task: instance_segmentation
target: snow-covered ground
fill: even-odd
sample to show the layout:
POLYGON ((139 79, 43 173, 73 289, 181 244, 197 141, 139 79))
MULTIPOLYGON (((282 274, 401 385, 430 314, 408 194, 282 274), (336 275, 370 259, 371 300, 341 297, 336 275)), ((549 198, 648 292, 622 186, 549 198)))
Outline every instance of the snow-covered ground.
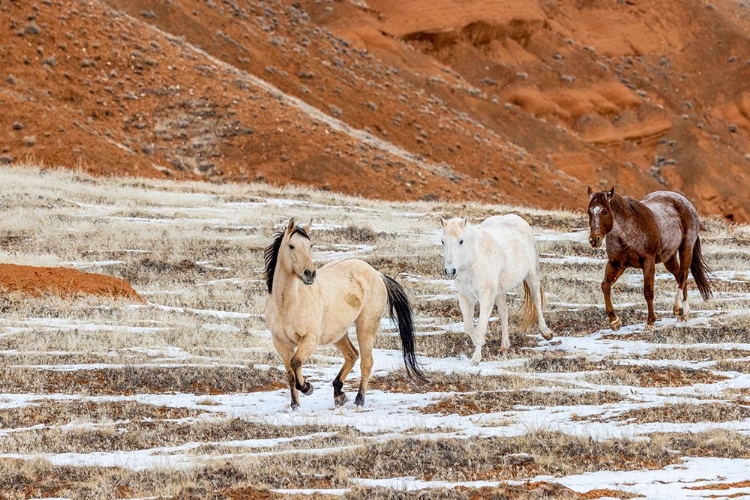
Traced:
MULTIPOLYGON (((475 366, 466 355, 471 351, 442 356, 419 353, 426 373, 475 378, 505 376, 528 380, 530 391, 565 391, 575 396, 608 392, 621 396, 617 402, 589 405, 514 405, 511 410, 483 413, 422 411, 427 407, 456 394, 443 389, 393 392, 370 388, 364 408, 350 402, 334 409, 330 385, 342 363, 336 350, 320 350, 303 369, 317 391, 302 399, 299 411, 289 409, 289 390, 277 387, 249 392, 223 392, 149 391, 121 394, 67 391, 63 386, 30 393, 8 387, 0 395, 0 411, 8 412, 58 402, 119 403, 136 402, 157 407, 195 410, 197 416, 184 417, 181 422, 210 422, 233 417, 261 425, 297 427, 304 426, 357 429, 363 436, 352 444, 314 447, 296 445, 328 436, 325 431, 279 438, 192 441, 123 451, 0 452, 0 459, 48 460, 52 465, 114 467, 136 470, 189 469, 205 464, 278 454, 335 454, 409 436, 411 440, 474 439, 521 436, 539 430, 602 440, 640 440, 654 433, 697 433, 724 430, 750 436, 750 418, 692 422, 674 419, 657 422, 621 417, 634 411, 680 404, 749 406, 750 372, 716 368, 718 360, 747 366, 750 359, 750 333, 735 330, 730 341, 680 343, 641 335, 643 323, 629 324, 616 333, 606 329, 600 303, 577 302, 554 293, 548 295, 550 313, 575 315, 577 310, 598 310, 599 320, 586 331, 568 331, 546 342, 535 334, 533 346, 517 349, 507 357, 496 353, 475 366), (713 374, 692 384, 623 384, 600 375, 605 368, 579 371, 547 371, 526 369, 526 361, 541 356, 578 359, 603 367, 673 369, 713 374), (665 350, 727 352, 726 356, 650 356, 665 350)), ((7 369, 84 373, 106 369, 218 367, 267 369, 282 368, 262 321, 262 303, 252 299, 230 308, 218 298, 229 291, 263 289, 262 264, 259 251, 292 215, 303 221, 313 218, 313 242, 322 233, 354 226, 409 240, 409 252, 430 254, 435 259, 435 272, 403 272, 395 277, 410 290, 413 302, 443 301, 456 309, 453 284, 440 276, 441 263, 435 235, 440 221, 423 206, 353 206, 254 194, 252 202, 222 201, 221 196, 171 193, 167 200, 146 202, 133 216, 103 202, 91 204, 83 196, 67 204, 69 220, 124 224, 135 232, 164 231, 195 231, 193 242, 210 233, 213 244, 224 240, 256 250, 252 272, 236 270, 231 259, 196 260, 195 266, 214 275, 188 283, 152 281, 139 289, 149 305, 84 306, 57 314, 17 313, 0 317, 1 358, 7 369), (198 288, 209 297, 179 303, 198 288), (77 339, 57 342, 32 341, 39 336, 77 339), (108 336, 125 339, 107 343, 108 336)), ((745 458, 679 456, 679 462, 662 468, 635 470, 604 470, 571 475, 535 475, 522 481, 554 482, 581 493, 602 489, 632 493, 648 498, 735 498, 750 495, 750 460, 745 458)), ((678 322, 661 310, 657 330, 695 333, 720 328, 746 314, 737 304, 750 301, 745 291, 716 292, 716 303, 731 302, 736 306, 703 307, 692 294, 693 314, 687 322, 678 322)), ((378 486, 399 490, 495 486, 499 481, 439 481, 399 476, 383 478, 351 478, 351 485, 378 486)), ((316 263, 335 258, 385 256, 398 252, 383 242, 366 242, 316 243, 316 263)), ((152 252, 150 248, 132 243, 126 251, 112 247, 123 258, 62 258, 62 265, 109 274, 152 252)), ((454 318, 418 314, 418 340, 439 343, 443 337, 461 335, 462 325, 454 318)), ((0 443, 11 435, 53 428, 76 430, 119 424, 83 419, 62 424, 32 424, 0 428, 0 443)), ((605 261, 602 253, 589 256, 554 254, 543 257, 541 266, 591 266, 597 283, 605 261)), ((387 378, 404 368, 400 350, 377 348, 373 376, 387 378)), ((559 242, 586 245, 584 232, 547 228, 538 232, 539 246, 559 242)), ((750 269, 716 269, 715 282, 750 285, 750 269)), ((280 493, 345 494, 348 488, 277 488, 280 493)), ((656 290, 666 302, 674 291, 668 276, 660 276, 656 290)), ((380 336, 397 338, 393 324, 384 320, 380 336)), ((348 391, 351 396, 359 378, 358 363, 349 377, 348 391)), ((640 287, 638 274, 624 276, 622 286, 640 287)), ((618 309, 628 307, 624 292, 615 298, 618 309)), ((630 307, 643 310, 636 293, 630 307)), ((716 256, 723 249, 705 245, 716 256)), ((547 320, 555 331, 555 319, 547 320)))

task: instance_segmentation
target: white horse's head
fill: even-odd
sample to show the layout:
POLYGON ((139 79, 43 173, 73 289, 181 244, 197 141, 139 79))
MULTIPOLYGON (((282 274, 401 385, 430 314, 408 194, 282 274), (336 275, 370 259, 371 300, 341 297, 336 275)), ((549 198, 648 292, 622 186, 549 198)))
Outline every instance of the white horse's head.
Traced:
POLYGON ((316 275, 316 270, 312 260, 311 253, 312 243, 308 235, 312 223, 312 219, 308 224, 298 226, 293 219, 290 219, 280 246, 278 258, 286 272, 296 274, 306 285, 310 285, 314 282, 316 275))
POLYGON ((441 217, 442 231, 441 240, 443 248, 444 266, 444 275, 450 279, 454 279, 459 271, 467 264, 466 240, 466 232, 470 225, 467 218, 455 218, 448 220, 441 217))

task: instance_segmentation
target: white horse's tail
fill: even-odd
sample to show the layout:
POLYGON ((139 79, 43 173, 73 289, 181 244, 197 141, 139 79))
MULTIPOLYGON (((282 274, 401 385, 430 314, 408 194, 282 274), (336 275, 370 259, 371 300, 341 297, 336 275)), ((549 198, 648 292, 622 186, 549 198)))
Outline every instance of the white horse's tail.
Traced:
MULTIPOLYGON (((524 288, 524 300, 521 324, 520 327, 523 331, 534 325, 537 321, 537 316, 532 297, 531 291, 526 281, 523 282, 524 288)), ((546 308, 546 300, 541 283, 539 289, 541 300, 541 307, 546 308)))

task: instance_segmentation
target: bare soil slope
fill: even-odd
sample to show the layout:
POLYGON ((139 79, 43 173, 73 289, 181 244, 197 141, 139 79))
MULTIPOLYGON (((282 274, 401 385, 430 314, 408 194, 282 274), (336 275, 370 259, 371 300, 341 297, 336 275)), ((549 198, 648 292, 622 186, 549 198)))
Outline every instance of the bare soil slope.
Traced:
POLYGON ((25 266, 10 264, 0 264, 0 291, 38 296, 42 294, 49 294, 64 297, 76 296, 81 294, 123 299, 139 303, 147 303, 125 280, 98 273, 88 273, 64 267, 47 267, 25 266))
POLYGON ((750 202, 741 192, 750 159, 750 7, 745 0, 687 1, 628 0, 619 2, 588 0, 545 2, 472 0, 268 1, 47 0, 39 2, 8 1, 0 3, 0 163, 32 160, 107 175, 131 175, 239 182, 257 181, 304 184, 375 198, 476 200, 553 208, 581 209, 587 202, 585 186, 614 186, 636 198, 661 187, 685 193, 703 213, 718 214, 736 222, 750 222, 750 202))

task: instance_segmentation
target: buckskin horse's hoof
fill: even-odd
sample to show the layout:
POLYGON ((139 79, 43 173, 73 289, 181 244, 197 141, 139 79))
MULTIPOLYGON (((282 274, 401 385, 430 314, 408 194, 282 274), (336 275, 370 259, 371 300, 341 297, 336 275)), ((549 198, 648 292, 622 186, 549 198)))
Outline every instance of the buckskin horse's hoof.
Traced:
POLYGON ((622 325, 622 323, 619 317, 617 316, 616 315, 614 320, 610 321, 610 325, 612 330, 615 331, 619 330, 622 325))
POLYGON ((312 384, 306 381, 303 385, 303 387, 299 390, 306 396, 308 396, 312 394, 314 390, 314 388, 312 384))
POLYGON ((340 407, 344 405, 348 400, 347 396, 344 394, 339 394, 341 395, 334 396, 334 399, 335 407, 340 407))

